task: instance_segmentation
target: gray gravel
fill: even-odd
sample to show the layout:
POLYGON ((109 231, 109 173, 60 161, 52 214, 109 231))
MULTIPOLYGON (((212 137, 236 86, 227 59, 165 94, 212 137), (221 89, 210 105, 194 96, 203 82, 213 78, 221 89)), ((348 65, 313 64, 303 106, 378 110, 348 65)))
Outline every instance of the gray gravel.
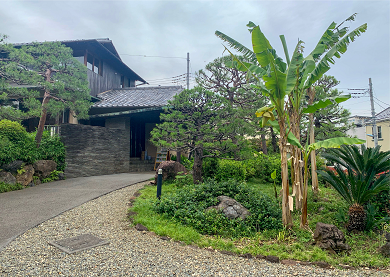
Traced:
POLYGON ((311 266, 289 266, 269 263, 264 260, 250 259, 225 255, 216 252, 184 246, 176 242, 163 240, 149 232, 140 232, 131 227, 126 219, 127 205, 129 198, 146 183, 130 186, 86 203, 60 215, 28 231, 9 244, 0 254, 0 276, 350 276, 386 276, 385 273, 362 270, 326 270, 311 266), (110 241, 110 244, 86 250, 69 255, 48 244, 48 242, 83 234, 89 233, 110 241))

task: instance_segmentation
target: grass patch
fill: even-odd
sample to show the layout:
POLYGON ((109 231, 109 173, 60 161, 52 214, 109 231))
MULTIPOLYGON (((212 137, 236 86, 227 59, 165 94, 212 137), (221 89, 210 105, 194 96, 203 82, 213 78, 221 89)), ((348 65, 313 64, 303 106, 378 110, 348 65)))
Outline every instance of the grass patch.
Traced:
MULTIPOLYGON (((134 224, 141 223, 160 236, 165 236, 204 248, 211 247, 218 250, 226 250, 239 254, 250 253, 254 255, 274 255, 282 259, 291 259, 303 261, 324 261, 334 266, 345 264, 357 267, 366 267, 383 269, 390 267, 390 258, 383 256, 376 250, 385 243, 383 236, 374 232, 365 232, 353 235, 346 235, 347 242, 352 248, 350 254, 333 255, 312 244, 312 233, 299 229, 299 211, 293 211, 294 225, 293 230, 266 230, 249 237, 239 237, 235 238, 220 236, 203 235, 193 228, 182 224, 173 218, 169 218, 165 215, 156 213, 152 207, 156 200, 156 186, 147 186, 140 191, 141 195, 130 209, 138 213, 134 218, 134 224)), ((322 187, 317 200, 309 191, 308 210, 309 225, 313 231, 317 222, 322 222, 335 225, 347 234, 340 214, 347 211, 348 207, 333 189, 322 187)), ((273 184, 260 182, 254 178, 247 182, 256 190, 274 198, 274 191, 273 184)), ((162 192, 163 196, 174 194, 180 189, 170 182, 164 182, 162 192)), ((278 186, 278 192, 282 189, 278 186)))
POLYGON ((8 184, 0 182, 0 193, 2 193, 11 191, 20 190, 24 188, 24 186, 20 184, 8 184))

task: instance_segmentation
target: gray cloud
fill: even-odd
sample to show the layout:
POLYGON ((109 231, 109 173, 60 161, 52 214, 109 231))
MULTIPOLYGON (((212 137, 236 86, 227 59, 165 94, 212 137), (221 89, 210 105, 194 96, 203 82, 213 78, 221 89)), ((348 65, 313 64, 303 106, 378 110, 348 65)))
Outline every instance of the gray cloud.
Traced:
MULTIPOLYGON (((356 11, 358 16, 355 22, 348 23, 353 29, 367 21, 369 30, 351 44, 348 50, 329 72, 341 81, 340 88, 368 88, 368 78, 372 77, 375 96, 382 101, 390 104, 390 59, 389 55, 390 3, 385 1, 207 1, 46 1, 1 1, 0 18, 0 32, 9 35, 9 42, 25 42, 109 37, 113 42, 124 62, 145 79, 156 83, 152 80, 180 75, 186 72, 186 59, 140 57, 127 55, 139 55, 173 57, 186 57, 186 52, 190 53, 192 73, 200 69, 215 58, 222 55, 223 49, 222 42, 214 34, 215 30, 222 31, 249 47, 251 46, 250 36, 245 25, 251 20, 258 24, 280 56, 284 58, 279 35, 285 34, 290 52, 292 52, 299 38, 305 42, 305 53, 308 54, 314 47, 322 34, 332 21, 339 23, 356 11)), ((369 114, 369 105, 368 98, 352 99, 344 105, 355 114, 369 114)), ((383 107, 387 107, 384 103, 378 102, 383 107)), ((377 111, 383 110, 378 104, 377 111)))

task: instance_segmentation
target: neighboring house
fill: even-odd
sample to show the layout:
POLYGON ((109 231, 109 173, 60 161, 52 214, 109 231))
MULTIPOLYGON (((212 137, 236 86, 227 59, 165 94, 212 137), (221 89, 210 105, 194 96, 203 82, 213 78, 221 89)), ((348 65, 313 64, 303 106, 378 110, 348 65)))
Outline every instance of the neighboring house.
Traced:
MULTIPOLYGON (((389 107, 376 115, 376 120, 378 139, 378 145, 381 145, 381 150, 384 151, 390 151, 390 107, 389 107)), ((366 133, 367 135, 371 135, 373 134, 373 130, 372 121, 369 121, 366 126, 366 133)), ((372 136, 367 136, 367 147, 374 147, 374 140, 372 136)))
POLYGON ((348 123, 349 123, 353 124, 353 128, 349 129, 346 133, 348 133, 346 134, 352 137, 356 137, 360 139, 367 140, 368 138, 366 135, 366 122, 372 118, 370 117, 364 116, 360 116, 354 115, 356 116, 350 116, 348 119, 348 123))

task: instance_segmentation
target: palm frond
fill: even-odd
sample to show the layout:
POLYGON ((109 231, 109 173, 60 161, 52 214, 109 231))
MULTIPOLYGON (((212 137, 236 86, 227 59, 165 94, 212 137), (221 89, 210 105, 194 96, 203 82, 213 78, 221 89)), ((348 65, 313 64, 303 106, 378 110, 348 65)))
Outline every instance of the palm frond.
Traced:
POLYGON ((227 42, 230 47, 233 48, 239 52, 243 54, 243 56, 251 62, 254 63, 256 62, 256 57, 253 51, 243 45, 237 41, 230 37, 219 31, 217 31, 216 30, 215 35, 224 41, 227 42))

